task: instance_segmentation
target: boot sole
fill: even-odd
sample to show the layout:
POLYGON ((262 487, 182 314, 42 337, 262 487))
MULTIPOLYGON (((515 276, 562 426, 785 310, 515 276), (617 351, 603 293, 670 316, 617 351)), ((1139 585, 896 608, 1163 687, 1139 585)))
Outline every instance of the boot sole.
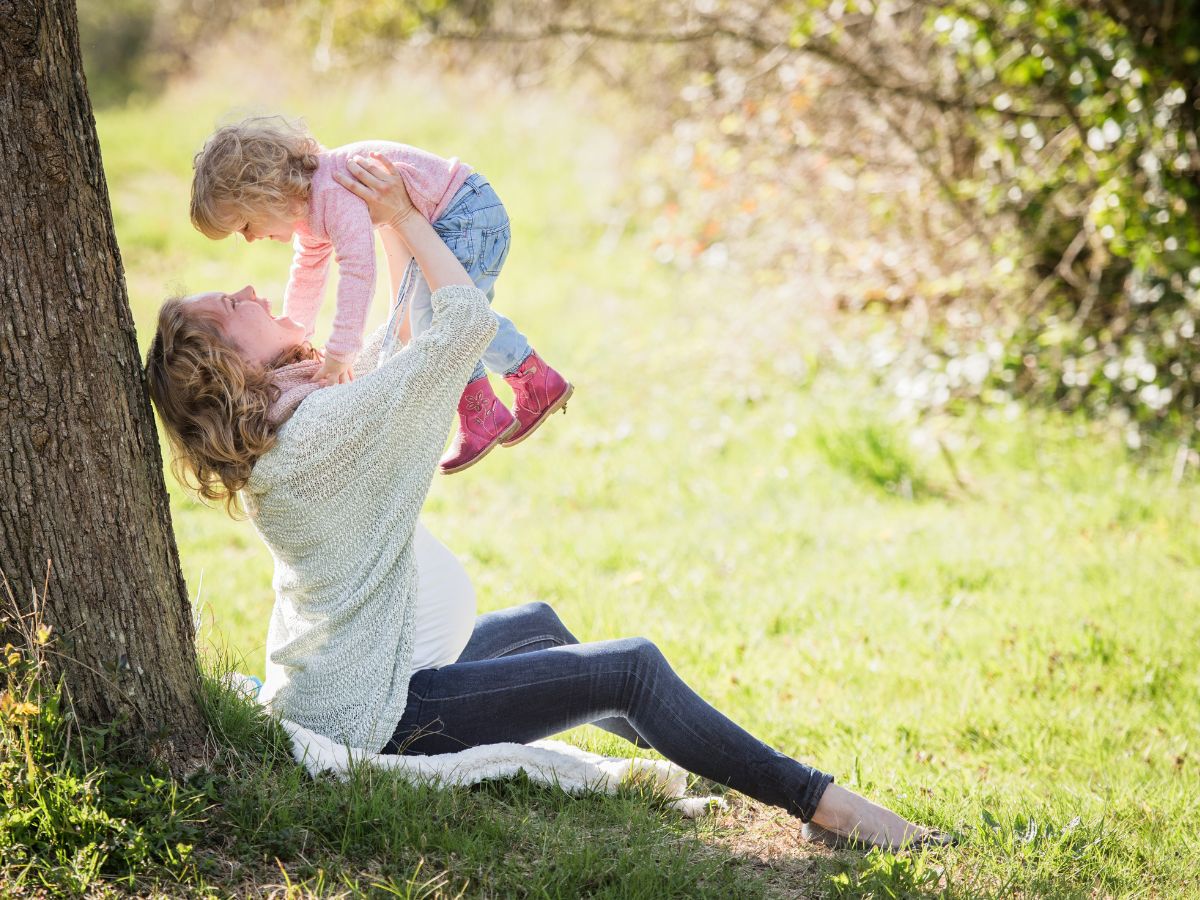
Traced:
POLYGON ((440 472, 447 475, 461 472, 473 466, 479 462, 501 443, 503 439, 508 437, 520 427, 520 423, 515 420, 510 426, 502 432, 476 456, 468 462, 452 468, 439 468, 440 472))
POLYGON ((561 409, 565 411, 566 403, 574 393, 574 385, 568 384, 567 389, 559 399, 547 409, 521 437, 511 441, 502 441, 500 445, 506 448, 515 446, 527 439, 547 421, 549 417, 561 409))

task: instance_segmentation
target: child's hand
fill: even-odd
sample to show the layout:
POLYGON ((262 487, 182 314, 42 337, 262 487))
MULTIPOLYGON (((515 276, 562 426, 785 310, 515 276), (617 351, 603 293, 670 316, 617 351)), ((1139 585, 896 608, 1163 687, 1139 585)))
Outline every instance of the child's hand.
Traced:
POLYGON ((312 380, 321 383, 325 386, 347 383, 353 380, 354 376, 353 370, 349 363, 340 361, 326 354, 320 369, 314 376, 312 380))

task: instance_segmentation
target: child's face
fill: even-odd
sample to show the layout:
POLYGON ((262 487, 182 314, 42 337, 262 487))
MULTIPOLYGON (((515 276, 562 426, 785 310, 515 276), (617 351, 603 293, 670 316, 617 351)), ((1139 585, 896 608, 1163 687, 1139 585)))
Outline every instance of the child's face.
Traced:
POLYGON ((244 223, 237 231, 249 242, 266 238, 285 243, 291 242, 297 223, 294 217, 271 215, 252 219, 244 223))

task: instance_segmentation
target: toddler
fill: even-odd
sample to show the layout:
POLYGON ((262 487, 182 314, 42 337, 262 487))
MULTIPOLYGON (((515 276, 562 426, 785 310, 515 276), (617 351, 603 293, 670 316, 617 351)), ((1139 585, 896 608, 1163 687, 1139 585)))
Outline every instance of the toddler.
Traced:
MULTIPOLYGON (((293 243, 294 255, 284 299, 284 314, 304 325, 311 339, 332 255, 340 269, 333 326, 316 379, 332 384, 349 380, 361 343, 376 276, 373 226, 363 201, 333 180, 351 158, 378 152, 399 170, 417 214, 426 217, 490 301, 510 244, 510 222, 502 203, 486 179, 455 158, 445 159, 411 146, 385 141, 366 141, 325 150, 304 128, 279 117, 258 117, 218 129, 195 157, 190 216, 196 228, 213 240, 238 232, 249 241, 264 238, 293 243)), ((441 471, 453 474, 472 465, 497 445, 511 446, 525 439, 551 414, 564 407, 574 388, 542 359, 511 321, 498 314, 499 331, 475 369, 458 404, 458 432, 439 464, 441 471), (511 413, 493 393, 484 367, 502 375, 513 389, 515 404, 511 413)), ((389 342, 401 328, 408 313, 413 337, 426 329, 432 321, 431 290, 411 261, 388 328, 389 342)))

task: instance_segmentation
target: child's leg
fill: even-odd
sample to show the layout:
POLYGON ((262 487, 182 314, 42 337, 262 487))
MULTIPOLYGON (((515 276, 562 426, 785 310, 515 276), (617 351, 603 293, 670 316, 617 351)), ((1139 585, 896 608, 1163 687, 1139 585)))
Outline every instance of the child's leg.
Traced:
MULTIPOLYGON (((410 304, 411 308, 411 334, 414 338, 428 329, 432 321, 433 314, 430 288, 419 268, 415 268, 416 276, 410 304)), ((477 362, 468 382, 473 382, 485 376, 486 372, 482 362, 477 362)), ((489 302, 493 299, 490 291, 488 295, 489 302)))
POLYGON ((391 311, 386 324, 379 357, 381 363, 390 357, 399 347, 407 344, 412 339, 411 326, 411 302, 414 286, 420 275, 415 260, 410 260, 406 268, 397 295, 393 300, 391 311), (407 319, 410 324, 407 329, 404 324, 407 319))
MULTIPOLYGON (((512 321, 497 312, 496 316, 499 326, 496 335, 484 352, 481 363, 476 365, 476 372, 482 376, 484 365, 490 371, 507 376, 516 372, 524 361, 534 352, 524 334, 520 332, 512 321)), ((494 287, 488 287, 485 291, 490 304, 494 298, 494 287)))
MULTIPOLYGON (((518 426, 512 415, 494 394, 482 363, 477 361, 458 403, 458 429, 451 444, 439 462, 441 472, 448 474, 461 471, 473 465, 515 432, 518 426)), ((472 246, 479 246, 478 235, 473 242, 470 226, 471 213, 468 200, 474 196, 475 191, 464 188, 467 197, 458 196, 437 224, 447 230, 440 235, 470 274, 474 266, 472 246)), ((417 338, 430 327, 433 319, 432 296, 428 283, 418 268, 412 293, 410 320, 412 337, 417 338)), ((471 273, 478 287, 492 299, 494 276, 482 285, 471 273)))
MULTIPOLYGON (((474 370, 459 405, 459 432, 439 465, 443 473, 459 472, 478 461, 498 444, 509 446, 527 437, 551 414, 564 406, 574 388, 540 358, 511 320, 497 314, 498 331, 474 370), (513 390, 516 402, 512 413, 499 402, 490 386, 484 367, 504 376, 513 390)), ((497 194, 478 173, 471 175, 433 227, 460 262, 477 287, 493 301, 495 283, 509 252, 511 229, 508 216, 497 194)), ((429 287, 421 277, 413 303, 412 333, 415 337, 433 321, 429 287)))
POLYGON ((428 284, 420 270, 414 263, 415 275, 415 284, 410 302, 411 310, 410 314, 411 336, 415 338, 428 329, 432 321, 433 314, 431 300, 431 292, 428 284))
MULTIPOLYGON (((505 317, 495 314, 500 326, 496 337, 474 369, 468 381, 472 382, 486 375, 485 366, 492 371, 506 375, 516 371, 532 351, 529 343, 512 322, 505 317)), ((414 337, 427 330, 432 321, 432 306, 430 289, 419 269, 416 269, 416 283, 411 302, 411 332, 414 337)), ((484 291, 490 303, 494 298, 494 287, 489 287, 484 291)))
MULTIPOLYGON (((507 213, 497 194, 482 176, 475 174, 470 177, 445 213, 433 226, 460 261, 477 287, 487 295, 489 302, 494 299, 495 284, 508 254, 511 240, 511 228, 507 213)), ((510 319, 497 313, 498 331, 481 358, 488 370, 503 375, 513 374, 533 351, 527 339, 510 319)), ((471 380, 484 375, 483 366, 477 366, 471 380)))
MULTIPOLYGON (((503 374, 514 394, 512 414, 518 422, 518 428, 502 440, 503 446, 512 446, 526 439, 554 413, 565 406, 573 391, 572 385, 533 350, 528 341, 510 320, 498 315, 499 326, 497 334, 484 353, 483 361, 491 371, 503 374)), ((459 259, 471 261, 467 269, 475 283, 492 298, 495 281, 508 254, 511 234, 509 219, 499 199, 487 183, 471 185, 468 181, 468 202, 462 211, 467 215, 450 221, 444 238, 449 246, 460 246, 459 259)))

